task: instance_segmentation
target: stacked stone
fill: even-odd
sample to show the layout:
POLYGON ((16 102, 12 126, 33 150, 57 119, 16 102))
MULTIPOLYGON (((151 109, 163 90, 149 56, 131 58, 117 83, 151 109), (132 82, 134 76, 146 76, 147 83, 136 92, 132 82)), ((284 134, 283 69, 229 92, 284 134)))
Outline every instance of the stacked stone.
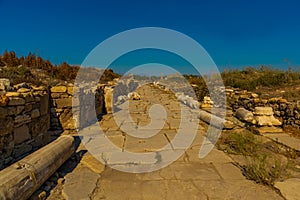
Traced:
POLYGON ((201 108, 212 108, 214 103, 211 99, 210 97, 206 96, 204 96, 203 103, 202 101, 201 108))
POLYGON ((280 120, 284 126, 291 126, 297 129, 300 129, 300 101, 292 103, 281 97, 277 98, 262 99, 255 93, 244 90, 232 89, 226 89, 227 98, 230 106, 234 111, 242 107, 250 111, 254 112, 256 107, 271 107, 274 112, 274 116, 280 120))
POLYGON ((63 131, 65 135, 66 134, 73 134, 77 133, 77 128, 82 128, 90 124, 95 122, 95 118, 105 113, 104 100, 104 89, 103 85, 98 85, 92 88, 87 87, 76 87, 72 84, 67 85, 59 85, 55 86, 50 89, 51 93, 51 130, 51 134, 56 135, 60 135, 63 131), (92 114, 96 113, 96 117, 92 114))
MULTIPOLYGON (((49 103, 49 98, 47 88, 43 87, 35 87, 24 83, 15 86, 9 91, 2 90, 0 96, 0 169, 19 158, 40 147, 46 144, 50 141, 50 136, 47 132, 50 126, 49 103)), ((1 89, 6 89, 6 87, 2 87, 1 89)))
POLYGON ((282 129, 279 127, 279 128, 277 127, 283 125, 282 124, 280 121, 273 116, 274 113, 272 107, 255 107, 254 115, 254 119, 258 128, 257 130, 262 133, 267 132, 272 132, 270 133, 278 132, 282 132, 282 129))

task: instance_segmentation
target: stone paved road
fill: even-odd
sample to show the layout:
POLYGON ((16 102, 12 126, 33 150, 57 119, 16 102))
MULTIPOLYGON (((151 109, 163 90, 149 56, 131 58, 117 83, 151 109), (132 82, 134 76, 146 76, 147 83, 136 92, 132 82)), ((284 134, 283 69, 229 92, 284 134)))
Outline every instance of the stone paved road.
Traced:
MULTIPOLYGON (((81 161, 73 171, 65 176, 65 181, 61 193, 53 193, 47 199, 106 199, 111 200, 118 199, 150 199, 223 199, 250 199, 261 200, 270 199, 274 200, 283 198, 273 190, 267 187, 256 184, 252 181, 246 180, 239 168, 234 165, 232 160, 221 151, 214 149, 203 159, 199 159, 198 155, 205 133, 204 127, 199 126, 196 137, 192 144, 181 157, 170 165, 157 171, 146 173, 128 173, 119 171, 103 165, 88 152, 83 157, 81 161)), ((141 96, 141 100, 129 102, 129 111, 134 122, 130 121, 126 115, 122 116, 122 105, 119 117, 121 121, 120 127, 117 125, 112 114, 106 115, 100 123, 105 133, 106 137, 114 144, 120 148, 120 153, 123 151, 128 151, 140 153, 156 151, 171 141, 175 136, 179 129, 180 113, 179 104, 175 101, 175 97, 171 93, 167 93, 151 86, 147 85, 138 89, 138 92, 141 96), (131 131, 137 130, 132 125, 136 124, 144 127, 144 131, 148 130, 147 124, 152 123, 149 114, 149 108, 155 104, 159 104, 165 107, 167 116, 157 116, 151 119, 153 124, 158 123, 152 129, 162 126, 159 122, 165 118, 167 122, 162 127, 155 136, 148 138, 139 138, 125 134, 124 129, 131 131)), ((109 164, 128 165, 125 158, 117 162, 101 155, 104 160, 109 164)), ((87 128, 87 133, 94 133, 93 128, 87 128)), ((77 151, 84 149, 82 144, 77 151)))

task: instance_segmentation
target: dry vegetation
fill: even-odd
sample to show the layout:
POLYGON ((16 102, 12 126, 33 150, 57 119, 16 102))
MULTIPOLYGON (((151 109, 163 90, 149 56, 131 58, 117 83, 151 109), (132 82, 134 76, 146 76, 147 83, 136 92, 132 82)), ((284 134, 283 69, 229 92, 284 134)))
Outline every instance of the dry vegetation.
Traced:
MULTIPOLYGON (((265 95, 268 97, 278 97, 280 96, 289 100, 290 101, 299 100, 300 96, 300 69, 296 70, 289 69, 285 71, 277 69, 270 67, 262 66, 258 68, 251 67, 247 67, 243 69, 238 69, 224 70, 221 74, 223 81, 224 85, 228 87, 238 88, 255 92, 261 95, 265 95)), ((189 80, 190 83, 198 86, 199 90, 196 91, 200 100, 204 95, 208 94, 204 80, 201 77, 192 75, 188 75, 184 76, 189 80)))
POLYGON ((274 142, 267 139, 262 136, 256 135, 250 131, 245 129, 240 129, 242 130, 223 132, 221 137, 216 146, 221 150, 229 154, 241 169, 243 173, 248 179, 253 180, 258 183, 270 186, 273 186, 276 181, 283 180, 291 176, 291 174, 295 173, 295 170, 299 164, 299 156, 297 152, 293 150, 274 142))
MULTIPOLYGON (((22 56, 18 58, 14 51, 9 52, 5 51, 1 57, 0 55, 0 78, 7 78, 11 80, 13 84, 24 82, 32 83, 38 85, 43 84, 47 85, 52 84, 63 81, 73 82, 75 80, 77 73, 79 69, 79 66, 72 66, 65 62, 59 65, 52 64, 49 60, 45 60, 42 58, 30 53, 25 57, 22 56)), ((100 82, 105 82, 110 81, 120 76, 109 69, 104 72, 101 78, 100 82)))

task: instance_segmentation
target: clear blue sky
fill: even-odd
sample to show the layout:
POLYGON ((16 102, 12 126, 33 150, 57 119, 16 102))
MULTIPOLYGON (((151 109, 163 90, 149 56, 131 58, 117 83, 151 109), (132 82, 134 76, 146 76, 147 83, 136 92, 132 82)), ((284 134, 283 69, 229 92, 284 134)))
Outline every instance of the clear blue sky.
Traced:
POLYGON ((265 64, 277 67, 286 67, 287 63, 283 60, 288 59, 293 66, 300 66, 300 1, 292 0, 287 1, 231 0, 208 1, 144 0, 128 0, 124 1, 108 0, 75 0, 69 1, 47 0, 42 1, 32 0, 24 1, 0 0, 0 17, 1 21, 0 40, 0 52, 7 50, 13 50, 19 55, 27 55, 29 51, 35 53, 57 64, 66 61, 72 64, 80 64, 89 52, 102 41, 111 36, 125 30, 140 27, 152 26, 170 28, 181 32, 195 39, 206 49, 220 69, 234 67, 265 64))

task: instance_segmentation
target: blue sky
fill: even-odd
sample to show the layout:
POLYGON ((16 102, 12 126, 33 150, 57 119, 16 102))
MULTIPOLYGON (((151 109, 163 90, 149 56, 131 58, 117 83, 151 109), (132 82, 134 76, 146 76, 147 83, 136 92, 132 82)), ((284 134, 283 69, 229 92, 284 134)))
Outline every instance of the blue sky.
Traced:
POLYGON ((155 0, 129 0, 125 1, 107 0, 91 0, 87 1, 81 0, 64 1, 50 0, 39 1, 35 0, 22 1, 0 0, 0 17, 1 21, 0 40, 0 52, 7 50, 13 50, 19 55, 26 55, 32 52, 57 64, 66 61, 71 64, 80 64, 91 50, 102 41, 115 34, 129 29, 149 26, 170 28, 190 36, 202 45, 212 57, 219 69, 246 66, 250 65, 255 66, 262 64, 285 68, 288 64, 284 60, 288 60, 293 67, 300 66, 300 1, 293 0, 287 1, 262 1, 254 0, 250 1, 242 0, 197 1, 155 0))

